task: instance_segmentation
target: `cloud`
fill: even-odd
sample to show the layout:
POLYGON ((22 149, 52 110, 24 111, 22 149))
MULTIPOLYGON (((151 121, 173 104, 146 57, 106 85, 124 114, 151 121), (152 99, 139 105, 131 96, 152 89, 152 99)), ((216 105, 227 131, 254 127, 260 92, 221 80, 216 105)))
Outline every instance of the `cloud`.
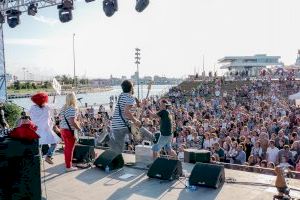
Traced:
POLYGON ((58 23, 59 21, 56 19, 43 16, 34 16, 33 19, 35 19, 37 21, 47 24, 52 26, 58 23))
POLYGON ((43 46, 48 44, 49 43, 45 40, 39 39, 30 39, 32 38, 26 39, 19 39, 9 38, 4 41, 6 43, 4 44, 11 45, 18 45, 35 46, 43 46))

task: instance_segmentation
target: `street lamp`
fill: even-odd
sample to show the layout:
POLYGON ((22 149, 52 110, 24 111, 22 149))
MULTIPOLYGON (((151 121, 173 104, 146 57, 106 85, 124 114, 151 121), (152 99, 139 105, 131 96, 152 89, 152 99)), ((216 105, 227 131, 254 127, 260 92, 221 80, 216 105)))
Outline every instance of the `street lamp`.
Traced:
POLYGON ((135 50, 135 63, 137 66, 137 78, 136 76, 137 80, 138 90, 137 88, 138 92, 138 100, 140 100, 140 96, 139 92, 140 94, 139 83, 140 85, 139 80, 139 66, 141 57, 140 56, 140 50, 141 49, 137 48, 135 50))
POLYGON ((22 68, 23 72, 23 79, 25 82, 25 78, 26 68, 25 67, 22 68))

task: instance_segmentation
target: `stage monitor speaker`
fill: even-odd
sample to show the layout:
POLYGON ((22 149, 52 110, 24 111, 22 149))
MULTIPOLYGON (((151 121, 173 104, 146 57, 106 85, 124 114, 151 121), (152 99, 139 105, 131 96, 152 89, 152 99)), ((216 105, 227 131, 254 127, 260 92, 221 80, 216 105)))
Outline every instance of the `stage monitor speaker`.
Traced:
POLYGON ((122 154, 119 154, 111 150, 106 150, 95 160, 94 165, 99 168, 105 170, 106 166, 108 166, 110 170, 118 169, 123 167, 124 165, 124 160, 122 154))
POLYGON ((224 166, 222 165, 217 164, 197 163, 194 167, 191 173, 189 180, 189 184, 192 185, 197 185, 201 186, 210 187, 217 189, 218 188, 224 183, 225 179, 225 175, 224 166))
POLYGON ((95 158, 95 151, 93 146, 77 144, 76 143, 75 148, 73 154, 73 156, 74 162, 79 163, 86 162, 84 163, 92 162, 95 158))
POLYGON ((170 180, 179 179, 179 178, 182 174, 182 165, 181 161, 177 160, 173 160, 164 158, 157 158, 153 163, 148 171, 147 176, 151 178, 156 178, 164 180, 170 180))

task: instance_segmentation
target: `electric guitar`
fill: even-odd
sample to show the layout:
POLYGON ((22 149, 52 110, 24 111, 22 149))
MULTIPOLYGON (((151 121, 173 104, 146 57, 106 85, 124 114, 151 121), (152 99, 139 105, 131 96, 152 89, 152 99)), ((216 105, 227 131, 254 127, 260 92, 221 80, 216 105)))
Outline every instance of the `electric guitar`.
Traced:
MULTIPOLYGON (((131 127, 131 132, 133 136, 135 142, 136 141, 141 141, 142 139, 140 131, 140 127, 136 126, 134 123, 130 123, 131 127)), ((143 109, 145 105, 142 104, 136 97, 136 106, 137 104, 136 111, 136 118, 140 120, 138 121, 141 121, 143 116, 143 109)), ((153 81, 151 81, 148 83, 147 90, 147 94, 144 100, 147 100, 149 96, 152 84, 153 84, 153 81)))

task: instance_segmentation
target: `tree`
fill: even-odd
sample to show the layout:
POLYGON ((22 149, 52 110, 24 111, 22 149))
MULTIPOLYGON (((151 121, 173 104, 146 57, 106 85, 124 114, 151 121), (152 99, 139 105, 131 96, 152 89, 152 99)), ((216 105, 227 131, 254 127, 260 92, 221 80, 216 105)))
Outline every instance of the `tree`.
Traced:
POLYGON ((15 126, 17 120, 20 118, 22 110, 19 106, 13 103, 5 103, 4 106, 4 111, 7 122, 11 128, 15 126))
POLYGON ((21 86, 20 85, 20 80, 19 82, 18 80, 14 82, 14 89, 16 90, 20 90, 21 86))

